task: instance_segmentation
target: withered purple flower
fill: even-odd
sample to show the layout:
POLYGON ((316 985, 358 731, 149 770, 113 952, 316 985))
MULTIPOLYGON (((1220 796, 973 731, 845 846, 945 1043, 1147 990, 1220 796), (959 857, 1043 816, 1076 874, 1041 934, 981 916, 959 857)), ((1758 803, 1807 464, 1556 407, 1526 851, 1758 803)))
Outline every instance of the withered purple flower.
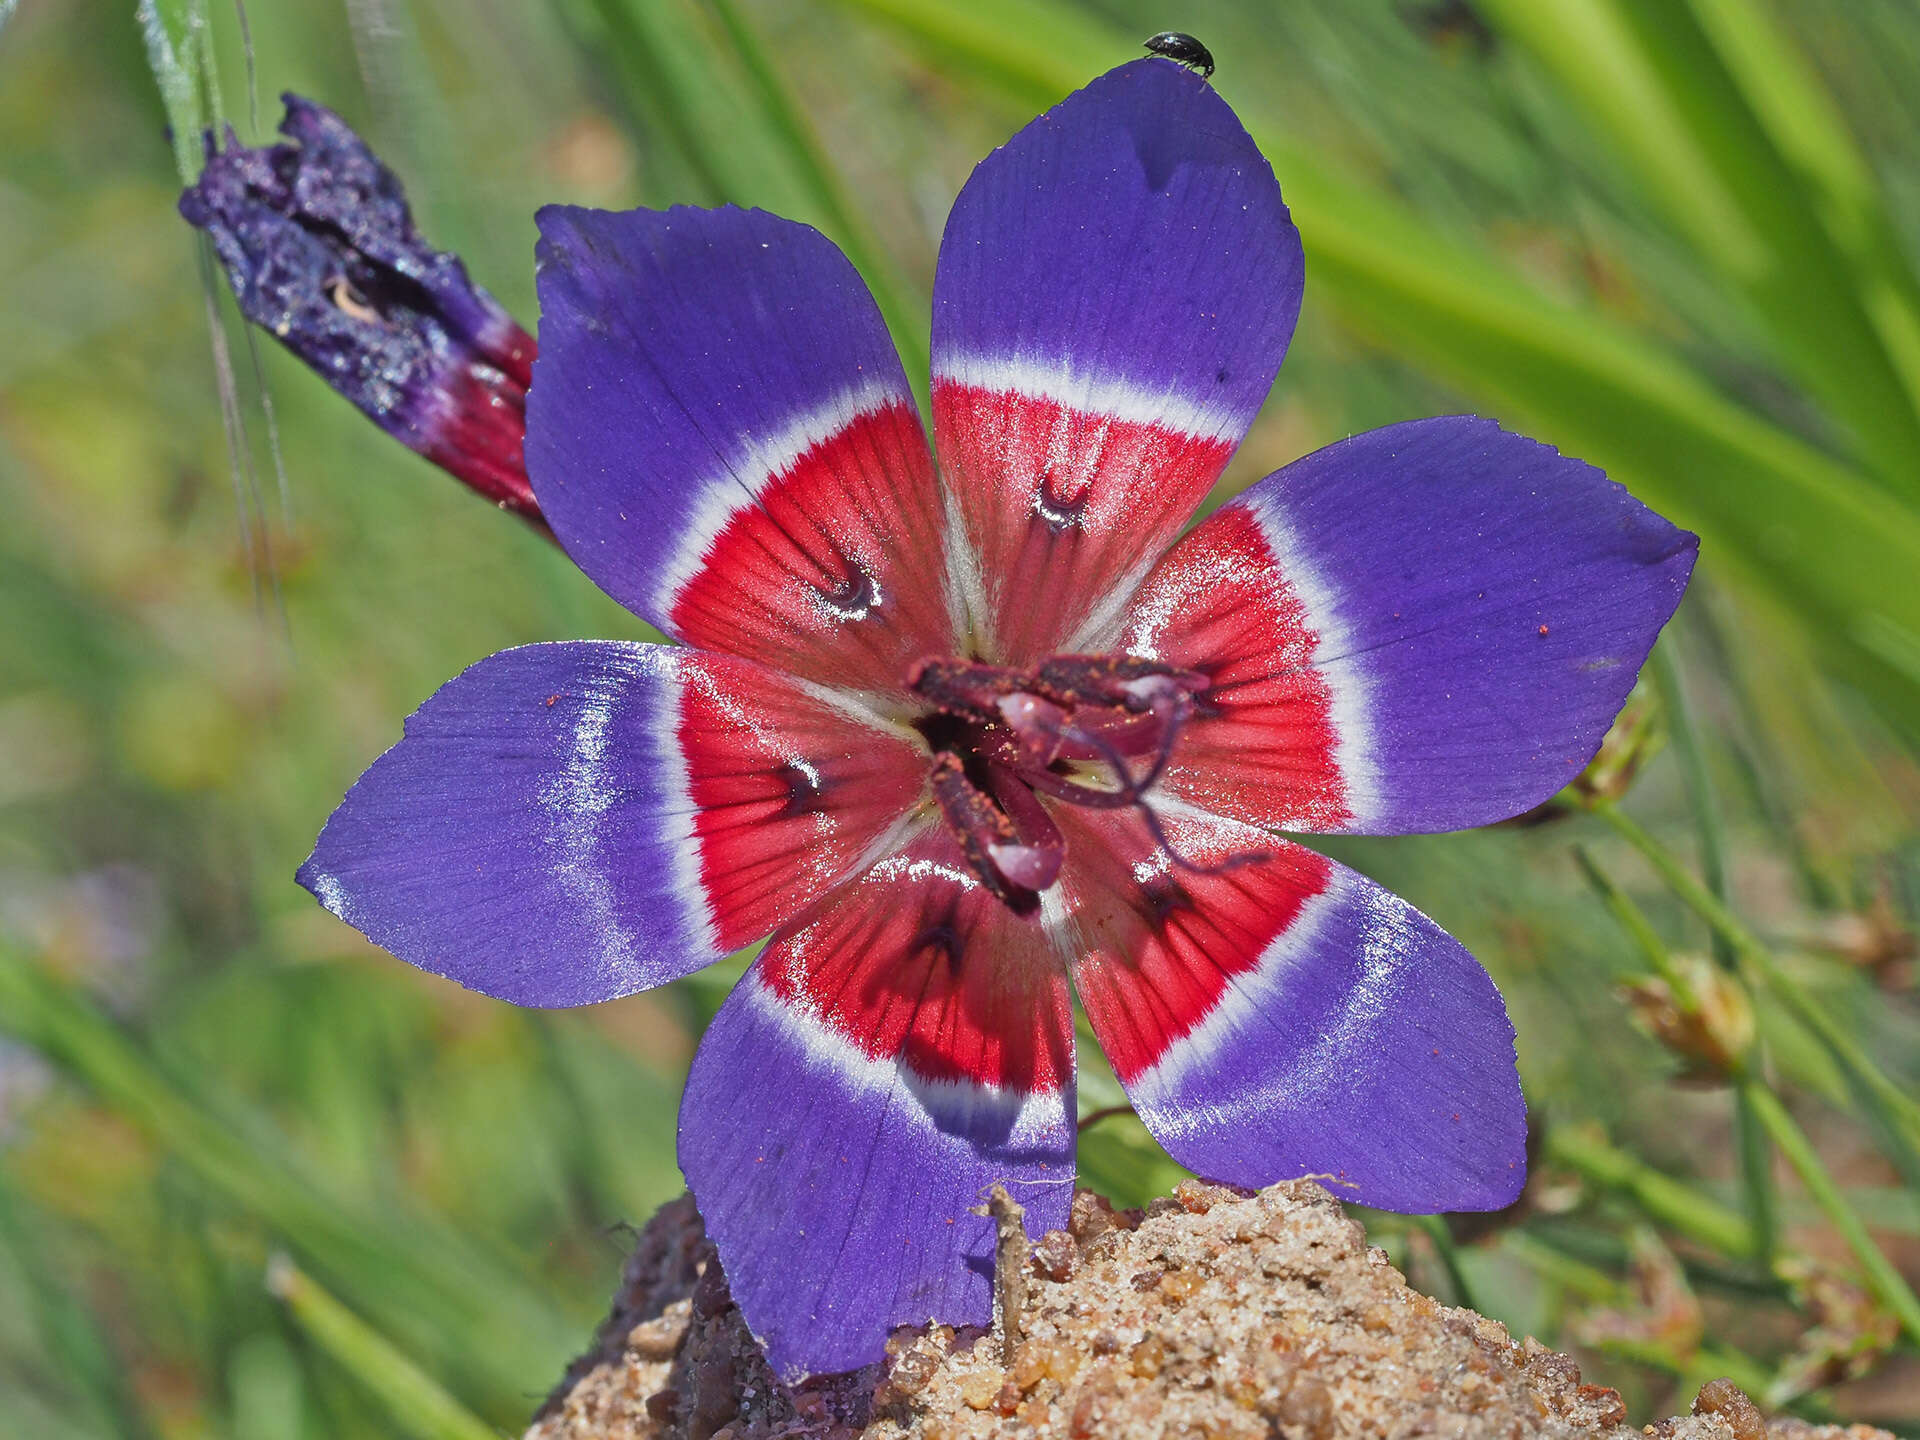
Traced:
POLYGON ((460 258, 427 245, 416 229, 401 184, 338 114, 290 93, 280 131, 289 141, 260 148, 243 147, 229 127, 223 147, 208 134, 206 168, 178 202, 182 216, 211 237, 245 318, 269 332, 397 440, 454 474, 486 498, 543 526, 522 462, 526 395, 536 343, 491 295, 471 281, 460 258))

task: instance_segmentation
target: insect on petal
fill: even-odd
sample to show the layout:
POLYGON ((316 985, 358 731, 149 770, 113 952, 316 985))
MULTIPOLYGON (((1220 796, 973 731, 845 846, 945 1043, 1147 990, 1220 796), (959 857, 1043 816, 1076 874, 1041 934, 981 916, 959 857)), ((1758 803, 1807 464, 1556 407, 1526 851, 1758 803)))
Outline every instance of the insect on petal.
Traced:
POLYGON ((1295 325, 1303 287, 1302 249, 1270 168, 1227 105, 1199 76, 1150 58, 1113 70, 1034 121, 979 165, 955 204, 942 244, 936 279, 932 358, 936 445, 965 527, 948 542, 991 658, 1019 666, 1052 651, 1105 648, 1113 636, 1117 605, 1210 489, 1267 396, 1295 325))
POLYGON ((1072 1027, 1064 973, 1038 927, 1014 917, 980 888, 945 835, 934 831, 829 899, 775 938, 730 996, 704 1037, 692 1067, 681 1112, 679 1158, 747 1322, 780 1374, 845 1370, 879 1359, 889 1330, 911 1322, 984 1323, 989 1317, 994 1225, 970 1212, 995 1180, 1009 1185, 1034 1235, 1065 1225, 1072 1188, 1074 1123, 1072 1027))
POLYGON ((371 766, 331 817, 298 878, 331 911, 404 960, 492 996, 531 1006, 569 1006, 605 1000, 683 976, 780 925, 851 872, 868 848, 898 823, 921 789, 924 761, 906 740, 863 724, 756 664, 657 646, 608 641, 527 645, 486 659, 446 684, 408 720, 404 738, 371 766))
POLYGON ((528 404, 527 464, 540 505, 568 553, 607 592, 670 635, 830 683, 872 690, 896 689, 914 658, 951 649, 953 629, 939 549, 940 504, 916 404, 876 306, 851 264, 816 230, 760 212, 735 209, 608 212, 550 205, 539 213, 540 355, 528 404))
POLYGON ((1589 465, 1475 417, 1447 417, 1388 426, 1322 449, 1267 478, 1179 541, 1140 590, 1124 628, 1128 651, 1207 674, 1211 681, 1163 785, 1206 810, 1278 829, 1378 834, 1442 831, 1497 822, 1542 803, 1572 779, 1594 754, 1688 582, 1699 544, 1589 465))
POLYGON ((1162 817, 1175 851, 1203 872, 1174 865, 1132 813, 1075 814, 1062 823, 1070 835, 1065 900, 1083 953, 1074 970, 1076 988, 1097 1036, 1142 1120, 1175 1159, 1209 1179, 1252 1186, 1320 1174, 1339 1197, 1386 1209, 1419 1212, 1498 1209, 1515 1199, 1525 1178, 1525 1110, 1515 1067, 1514 1032, 1494 982, 1464 948, 1405 902, 1326 857, 1227 820, 1162 817))

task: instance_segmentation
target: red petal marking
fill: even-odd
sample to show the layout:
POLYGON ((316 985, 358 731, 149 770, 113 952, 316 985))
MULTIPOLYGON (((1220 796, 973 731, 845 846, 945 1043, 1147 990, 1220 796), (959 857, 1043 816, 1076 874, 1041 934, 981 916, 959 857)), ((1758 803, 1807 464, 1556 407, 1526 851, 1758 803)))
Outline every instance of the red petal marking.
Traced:
POLYGON ((1162 784, 1182 798, 1210 812, 1305 831, 1334 830, 1352 821, 1348 781, 1339 764, 1340 736, 1331 688, 1314 663, 1318 641, 1300 591, 1285 573, 1254 514, 1238 505, 1223 508, 1172 548, 1145 582, 1130 607, 1122 643, 1127 652, 1206 674, 1211 682, 1184 730, 1162 784))
POLYGON ((1073 978, 1082 1004, 1118 1079, 1127 1084, 1156 1065, 1172 1045, 1198 1028, 1224 996, 1232 977, 1255 970, 1270 943, 1293 923, 1304 905, 1332 884, 1333 863, 1304 847, 1263 838, 1238 823, 1160 817, 1177 852, 1191 863, 1210 866, 1253 851, 1268 856, 1212 875, 1178 869, 1158 850, 1136 812, 1058 812, 1068 843, 1063 895, 1082 947, 1073 978))
POLYGON ((686 663, 681 684, 678 735, 697 845, 699 880, 722 952, 761 938, 845 877, 871 844, 918 802, 925 787, 925 754, 905 738, 854 720, 775 675, 719 657, 699 657, 686 663))
POLYGON ((693 573, 671 597, 669 628, 688 643, 756 659, 819 681, 867 689, 898 690, 913 660, 954 649, 944 578, 941 502, 919 417, 910 402, 889 399, 857 415, 840 430, 807 448, 759 486, 753 498, 741 487, 693 573))
POLYGON ((810 916, 777 936, 758 961, 763 982, 781 1001, 805 1009, 871 1059, 899 1058, 923 1080, 968 1082, 1030 1093, 1059 1091, 1072 1081, 1071 1014, 1064 971, 1039 924, 1013 915, 981 887, 946 834, 931 831, 900 854, 881 863, 822 903, 810 916))
POLYGON ((1062 649, 1104 648, 1100 636, 1077 633, 1108 595, 1170 542, 1218 477, 1235 446, 1219 437, 1199 437, 1155 423, 1074 409, 1054 399, 936 379, 931 396, 942 469, 964 515, 983 581, 996 662, 1021 667, 1062 649))

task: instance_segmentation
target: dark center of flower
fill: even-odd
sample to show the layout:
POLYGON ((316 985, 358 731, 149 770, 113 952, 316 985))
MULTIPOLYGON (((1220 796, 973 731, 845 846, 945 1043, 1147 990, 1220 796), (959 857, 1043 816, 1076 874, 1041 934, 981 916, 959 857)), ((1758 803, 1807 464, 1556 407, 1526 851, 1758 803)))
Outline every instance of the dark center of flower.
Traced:
POLYGON ((1055 882, 1065 858, 1065 839, 1038 797, 1096 809, 1139 808, 1162 847, 1166 843, 1144 797, 1165 770, 1179 734, 1208 683, 1204 675, 1125 655, 1057 655, 1023 670, 952 658, 922 659, 908 674, 908 687, 933 707, 917 724, 933 752, 931 791, 970 866, 989 891, 1019 915, 1037 911, 1040 892, 1055 882))

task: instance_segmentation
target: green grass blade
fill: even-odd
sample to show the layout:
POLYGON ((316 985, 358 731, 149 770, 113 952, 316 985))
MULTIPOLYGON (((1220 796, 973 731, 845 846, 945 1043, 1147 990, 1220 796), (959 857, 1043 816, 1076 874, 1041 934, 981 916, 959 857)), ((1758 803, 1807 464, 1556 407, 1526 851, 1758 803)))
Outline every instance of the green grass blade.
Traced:
POLYGON ((295 1166, 262 1128, 216 1112, 185 1093, 142 1047, 79 994, 53 980, 17 953, 0 946, 0 1029, 35 1047, 232 1203, 272 1228, 386 1326, 460 1371, 468 1387, 502 1418, 523 1412, 526 1393, 562 1370, 578 1342, 574 1327, 541 1292, 514 1271, 418 1217, 358 1204, 295 1166))
POLYGON ((39 1227, 22 1196, 6 1177, 0 1174, 0 1245, 10 1251, 25 1281, 26 1294, 12 1300, 31 1314, 46 1356, 57 1364, 57 1374, 92 1415, 101 1432, 133 1440, 144 1440, 153 1433, 140 1410, 126 1371, 78 1290, 54 1270, 39 1227))
POLYGON ((208 19, 205 0, 140 0, 137 12, 151 67, 168 117, 177 168, 184 183, 190 183, 198 175, 202 160, 201 135, 217 120, 217 108, 207 87, 208 19))
POLYGON ((1501 32, 1530 51, 1620 151, 1642 185, 1701 256, 1746 296, 1773 334, 1779 359, 1856 439, 1860 455, 1894 492, 1910 499, 1920 495, 1920 391, 1910 386, 1864 305, 1848 261, 1819 217, 1819 200, 1776 149, 1708 38, 1684 6, 1643 0, 1489 0, 1486 13, 1501 32))
MULTIPOLYGON (((1699 848, 1699 862, 1707 889, 1719 900, 1726 901, 1726 845, 1709 771, 1694 723, 1681 674, 1673 654, 1674 641, 1670 631, 1654 649, 1651 668, 1653 682, 1664 709, 1675 755, 1679 761, 1691 808, 1694 812, 1699 848)), ((1716 960, 1730 969, 1736 959, 1726 937, 1714 931, 1711 938, 1716 960)))
POLYGON ((594 0, 594 9, 605 24, 608 37, 634 75, 645 77, 657 92, 653 100, 683 150, 694 159, 718 196, 742 205, 756 205, 797 218, 809 218, 810 198, 785 164, 735 66, 723 59, 710 29, 710 19, 682 0, 594 0))
MULTIPOLYGON (((1859 473, 1729 400, 1676 356, 1594 311, 1550 300, 1485 255, 1438 232, 1384 193, 1336 173, 1311 149, 1267 130, 1254 135, 1275 166, 1306 245, 1310 303, 1330 300, 1347 323, 1557 446, 1601 465, 1650 504, 1708 535, 1710 558, 1778 594, 1824 633, 1824 654, 1871 690, 1888 714, 1909 730, 1920 730, 1920 587, 1909 583, 1920 566, 1920 519, 1859 473), (1888 658, 1887 635, 1913 637, 1913 667, 1888 658)), ((1049 104, 1112 64, 1139 52, 1136 43, 1062 5, 1035 0, 841 0, 904 30, 946 62, 957 62, 1032 104, 1049 104)), ((1231 98, 1231 75, 1217 77, 1231 98)))
POLYGON ((1764 6, 1753 0, 1689 0, 1694 16, 1776 150, 1800 178, 1825 229, 1845 258, 1861 301, 1910 397, 1920 404, 1920 285, 1904 252, 1874 172, 1813 66, 1786 38, 1764 6))
POLYGON ((419 1440, 498 1440, 498 1432, 481 1422, 392 1344, 304 1273, 283 1253, 270 1260, 266 1288, 284 1304, 300 1329, 383 1405, 401 1433, 419 1440))
POLYGON ((1803 1132, 1770 1089, 1756 1083, 1748 1086, 1755 1112, 1798 1175, 1806 1189, 1844 1239, 1863 1268, 1870 1288, 1897 1318, 1910 1339, 1920 1344, 1920 1300, 1871 1236, 1803 1132))

